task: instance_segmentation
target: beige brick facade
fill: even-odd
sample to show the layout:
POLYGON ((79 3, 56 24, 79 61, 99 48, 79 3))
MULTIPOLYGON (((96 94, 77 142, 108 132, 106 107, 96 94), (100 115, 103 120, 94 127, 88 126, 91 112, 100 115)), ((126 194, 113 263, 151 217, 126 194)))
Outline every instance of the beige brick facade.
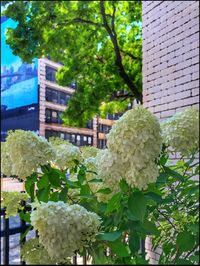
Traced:
POLYGON ((154 112, 159 119, 165 119, 171 116, 176 112, 188 106, 199 106, 199 1, 143 1, 143 89, 143 97, 144 105, 154 112))
MULTIPOLYGON (((143 39, 143 99, 144 105, 150 110, 161 120, 171 117, 174 113, 183 109, 189 106, 197 106, 199 109, 199 1, 142 1, 142 7, 143 27, 142 31, 143 39)), ((146 249, 148 252, 147 256, 150 260, 150 264, 157 264, 159 258, 160 248, 151 253, 151 242, 149 237, 146 242, 146 249)))

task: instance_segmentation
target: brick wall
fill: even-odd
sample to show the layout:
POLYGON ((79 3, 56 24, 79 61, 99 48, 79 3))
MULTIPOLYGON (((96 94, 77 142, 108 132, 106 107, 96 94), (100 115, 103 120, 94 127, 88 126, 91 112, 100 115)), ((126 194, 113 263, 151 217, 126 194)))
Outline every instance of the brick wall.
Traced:
POLYGON ((199 100, 199 1, 143 1, 143 89, 143 97, 144 105, 150 109, 161 120, 171 116, 177 111, 192 105, 198 106, 199 100))
MULTIPOLYGON (((171 116, 176 112, 189 106, 196 106, 199 108, 199 1, 142 1, 143 23, 143 99, 144 105, 150 110, 161 120, 165 119, 171 116)), ((151 252, 151 241, 148 237, 146 243, 147 256, 150 260, 150 264, 158 264, 160 249, 158 249, 154 252, 151 252)))

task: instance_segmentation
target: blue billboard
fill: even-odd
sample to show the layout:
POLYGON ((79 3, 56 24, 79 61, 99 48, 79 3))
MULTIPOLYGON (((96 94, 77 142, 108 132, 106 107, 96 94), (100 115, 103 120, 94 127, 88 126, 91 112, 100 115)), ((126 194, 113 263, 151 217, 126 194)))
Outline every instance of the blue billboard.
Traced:
POLYGON ((1 16, 1 77, 1 105, 4 110, 8 110, 20 107, 38 103, 38 60, 34 59, 32 64, 24 64, 21 59, 17 56, 13 55, 12 51, 6 43, 6 32, 7 28, 15 28, 17 24, 16 22, 4 16, 1 16))
POLYGON ((38 97, 39 99, 38 90, 38 60, 35 58, 31 64, 27 64, 23 63, 21 59, 13 54, 11 48, 6 43, 6 34, 7 28, 15 28, 17 24, 16 22, 4 16, 1 16, 1 141, 4 141, 7 135, 7 131, 10 130, 20 129, 33 131, 38 132, 39 128, 39 104, 38 97))

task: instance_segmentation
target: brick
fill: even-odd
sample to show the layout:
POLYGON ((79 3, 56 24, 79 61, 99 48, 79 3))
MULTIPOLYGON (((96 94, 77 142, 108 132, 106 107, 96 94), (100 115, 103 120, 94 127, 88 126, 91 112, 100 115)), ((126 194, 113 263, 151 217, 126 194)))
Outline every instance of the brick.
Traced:
POLYGON ((175 109, 171 109, 173 110, 169 110, 161 112, 161 118, 165 118, 173 116, 175 113, 175 109))
POLYGON ((191 75, 187 75, 176 79, 175 82, 175 84, 176 86, 182 84, 186 83, 190 81, 191 81, 191 75))
POLYGON ((191 96, 191 91, 189 90, 185 91, 181 91, 180 93, 175 94, 175 100, 186 98, 191 96))
POLYGON ((200 94, 200 89, 198 88, 193 88, 192 91, 192 96, 195 96, 200 94))

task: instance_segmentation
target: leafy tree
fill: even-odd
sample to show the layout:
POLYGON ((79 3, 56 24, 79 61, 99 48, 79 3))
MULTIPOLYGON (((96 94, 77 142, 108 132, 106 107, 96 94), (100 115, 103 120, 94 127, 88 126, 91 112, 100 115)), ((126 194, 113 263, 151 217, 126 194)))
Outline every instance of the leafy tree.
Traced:
POLYGON ((53 61, 61 62, 64 66, 57 72, 57 79, 60 85, 68 86, 71 82, 76 81, 77 87, 76 91, 70 101, 66 110, 63 115, 63 120, 66 124, 70 124, 76 126, 84 126, 87 121, 97 114, 102 103, 104 104, 102 109, 104 114, 107 107, 106 104, 113 100, 113 104, 108 106, 109 112, 115 111, 125 105, 123 101, 131 102, 134 98, 142 103, 141 69, 142 65, 141 58, 141 1, 101 1, 11 1, 4 14, 18 22, 18 26, 14 29, 9 29, 7 33, 7 42, 13 50, 13 53, 21 57, 24 62, 31 62, 32 58, 37 58, 50 56, 53 61))

